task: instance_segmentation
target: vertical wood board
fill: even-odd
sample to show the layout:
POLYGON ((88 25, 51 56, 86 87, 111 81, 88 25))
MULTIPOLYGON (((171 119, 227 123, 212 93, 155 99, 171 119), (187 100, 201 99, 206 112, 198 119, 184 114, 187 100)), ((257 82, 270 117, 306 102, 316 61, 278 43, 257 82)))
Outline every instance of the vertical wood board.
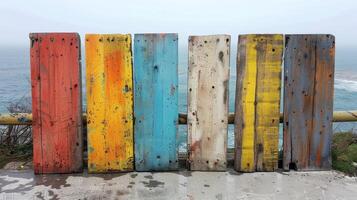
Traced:
POLYGON ((235 106, 236 110, 235 121, 235 169, 239 171, 249 172, 258 171, 273 171, 277 169, 278 159, 279 120, 280 110, 281 67, 282 62, 283 42, 283 35, 275 34, 277 35, 243 35, 239 36, 237 63, 237 68, 236 99, 235 106))
POLYGON ((153 171, 178 170, 178 162, 176 142, 178 119, 178 38, 177 34, 136 34, 134 40, 134 89, 135 99, 134 103, 135 123, 135 167, 137 171, 153 171))
POLYGON ((226 169, 227 161, 226 155, 227 145, 228 115, 228 87, 229 75, 230 53, 230 36, 226 35, 213 35, 209 36, 189 36, 189 69, 188 76, 188 131, 189 161, 191 170, 200 170, 221 171, 226 169))
POLYGON ((30 33, 31 45, 31 76, 32 94, 33 126, 33 150, 34 173, 65 173, 78 172, 82 170, 82 118, 81 95, 81 77, 80 54, 80 39, 78 33, 30 33))
POLYGON ((333 35, 286 35, 286 53, 284 61, 284 141, 283 165, 284 169, 295 168, 298 170, 319 170, 331 168, 331 157, 330 153, 331 149, 332 129, 333 97, 335 40, 333 35))
POLYGON ((126 35, 116 34, 88 34, 86 37, 86 56, 87 100, 87 117, 88 151, 88 168, 89 172, 131 171, 134 169, 133 140, 133 96, 132 65, 131 38, 130 34, 126 35))

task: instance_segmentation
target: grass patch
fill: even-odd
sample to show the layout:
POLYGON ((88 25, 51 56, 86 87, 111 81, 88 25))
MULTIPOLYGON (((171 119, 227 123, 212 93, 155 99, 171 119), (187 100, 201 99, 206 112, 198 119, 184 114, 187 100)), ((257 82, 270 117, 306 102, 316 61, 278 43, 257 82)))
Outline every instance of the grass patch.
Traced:
POLYGON ((32 160, 32 143, 28 144, 12 146, 4 145, 0 145, 0 169, 4 167, 7 163, 15 161, 23 161, 27 162, 32 160))
POLYGON ((333 135, 332 146, 332 168, 336 170, 340 171, 352 176, 356 176, 357 172, 357 166, 356 168, 357 160, 357 135, 351 132, 339 132, 341 133, 336 133, 333 135))

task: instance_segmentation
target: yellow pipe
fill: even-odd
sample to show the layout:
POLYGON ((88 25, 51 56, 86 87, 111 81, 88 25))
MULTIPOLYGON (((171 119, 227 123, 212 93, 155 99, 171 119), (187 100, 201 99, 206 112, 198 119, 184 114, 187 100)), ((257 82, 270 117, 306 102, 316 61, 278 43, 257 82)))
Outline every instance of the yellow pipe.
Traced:
MULTIPOLYGON (((31 125, 32 123, 32 114, 30 113, 2 113, 4 114, 0 114, 0 125, 31 125)), ((357 121, 357 110, 352 110, 354 111, 334 111, 333 116, 333 122, 352 122, 357 121)), ((187 114, 181 113, 179 115, 179 124, 187 124, 187 114)), ((228 122, 230 124, 234 124, 234 113, 229 113, 228 122)), ((283 113, 280 113, 280 121, 282 124, 283 120, 283 113)), ((86 115, 87 114, 83 113, 83 121, 85 124, 86 120, 86 115)))
POLYGON ((31 125, 32 123, 32 114, 30 113, 3 113, 5 114, 0 114, 0 125, 31 125))
POLYGON ((334 111, 333 116, 333 122, 348 122, 357 121, 357 110, 353 110, 355 111, 334 111))

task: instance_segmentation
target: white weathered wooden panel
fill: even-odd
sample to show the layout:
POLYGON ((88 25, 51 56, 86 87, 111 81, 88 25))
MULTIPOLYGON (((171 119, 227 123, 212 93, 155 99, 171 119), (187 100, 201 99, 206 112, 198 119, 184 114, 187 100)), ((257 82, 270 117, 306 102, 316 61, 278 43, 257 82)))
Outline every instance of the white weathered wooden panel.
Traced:
POLYGON ((189 41, 189 62, 188 95, 188 137, 190 170, 207 170, 218 171, 226 169, 226 159, 228 119, 228 92, 230 45, 230 36, 226 35, 214 35, 210 36, 190 36, 189 41))

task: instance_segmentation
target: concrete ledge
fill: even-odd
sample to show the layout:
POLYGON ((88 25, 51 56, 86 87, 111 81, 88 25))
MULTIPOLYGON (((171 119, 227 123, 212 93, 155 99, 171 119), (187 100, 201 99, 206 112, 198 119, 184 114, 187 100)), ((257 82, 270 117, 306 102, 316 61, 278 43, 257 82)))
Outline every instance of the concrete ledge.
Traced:
POLYGON ((356 177, 347 177, 340 173, 334 171, 314 172, 297 172, 249 173, 242 174, 230 170, 226 172, 192 172, 186 171, 151 173, 140 173, 136 172, 120 174, 101 174, 97 175, 85 173, 79 174, 53 175, 39 175, 35 176, 31 170, 20 171, 0 170, 0 199, 171 199, 256 199, 280 199, 284 200, 303 199, 356 199, 357 183, 356 177))

